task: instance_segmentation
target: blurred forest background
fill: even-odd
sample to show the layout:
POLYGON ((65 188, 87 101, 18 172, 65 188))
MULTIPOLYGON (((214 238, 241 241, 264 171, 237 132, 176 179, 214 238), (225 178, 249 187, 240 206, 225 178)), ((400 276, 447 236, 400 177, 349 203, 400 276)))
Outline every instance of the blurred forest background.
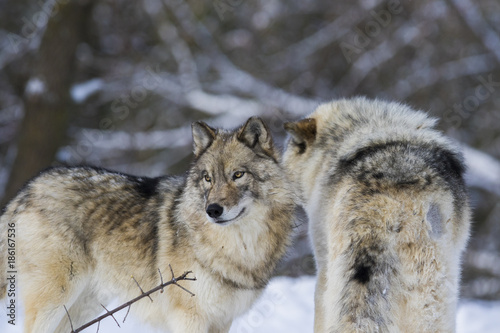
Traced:
MULTIPOLYGON (((186 170, 192 157, 190 123, 201 119, 214 126, 236 127, 253 115, 259 115, 267 121, 280 147, 286 138, 281 123, 302 117, 313 110, 318 103, 335 98, 359 95, 402 101, 440 118, 440 129, 463 145, 469 167, 467 178, 475 211, 472 237, 464 261, 462 298, 500 299, 500 4, 497 0, 350 1, 279 0, 141 0, 137 1, 115 0, 0 0, 0 196, 4 205, 25 181, 47 166, 58 164, 91 164, 138 175, 178 174, 186 170)), ((277 273, 291 275, 314 274, 314 267, 305 233, 307 221, 303 217, 298 224, 296 247, 277 273)))

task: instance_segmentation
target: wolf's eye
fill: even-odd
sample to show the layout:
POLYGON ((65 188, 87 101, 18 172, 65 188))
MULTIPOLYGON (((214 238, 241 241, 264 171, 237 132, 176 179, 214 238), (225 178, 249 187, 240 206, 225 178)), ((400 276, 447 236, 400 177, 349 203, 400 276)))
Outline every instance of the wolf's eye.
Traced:
POLYGON ((242 177, 242 176, 246 173, 242 171, 238 171, 233 174, 233 179, 237 179, 242 177))
POLYGON ((207 174, 204 175, 204 180, 207 182, 211 182, 212 178, 211 180, 211 177, 207 174))

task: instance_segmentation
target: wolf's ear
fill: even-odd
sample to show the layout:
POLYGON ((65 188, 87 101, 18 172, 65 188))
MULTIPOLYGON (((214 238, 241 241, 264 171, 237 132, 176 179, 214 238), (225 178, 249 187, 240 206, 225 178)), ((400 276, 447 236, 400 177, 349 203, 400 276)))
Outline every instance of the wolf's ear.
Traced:
POLYGON ((193 146, 193 151, 195 156, 197 157, 203 152, 211 145, 214 140, 216 136, 216 130, 212 128, 203 122, 195 122, 192 124, 193 146))
POLYGON ((241 128, 237 136, 238 140, 242 142, 252 149, 260 149, 267 155, 275 158, 274 153, 272 136, 269 130, 263 121, 258 117, 252 117, 247 120, 245 125, 241 128))
POLYGON ((284 129, 292 136, 292 141, 299 149, 300 154, 304 153, 307 147, 313 143, 316 138, 317 130, 316 124, 316 120, 312 118, 308 118, 295 122, 286 122, 284 125, 284 129))

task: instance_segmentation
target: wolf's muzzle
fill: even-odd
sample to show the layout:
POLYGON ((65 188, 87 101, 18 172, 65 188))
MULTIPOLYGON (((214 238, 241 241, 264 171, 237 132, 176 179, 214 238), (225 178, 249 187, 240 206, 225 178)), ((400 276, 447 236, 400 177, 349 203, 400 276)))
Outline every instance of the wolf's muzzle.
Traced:
POLYGON ((217 204, 211 204, 207 207, 206 212, 209 217, 210 217, 215 219, 220 217, 222 215, 223 211, 223 207, 217 204))

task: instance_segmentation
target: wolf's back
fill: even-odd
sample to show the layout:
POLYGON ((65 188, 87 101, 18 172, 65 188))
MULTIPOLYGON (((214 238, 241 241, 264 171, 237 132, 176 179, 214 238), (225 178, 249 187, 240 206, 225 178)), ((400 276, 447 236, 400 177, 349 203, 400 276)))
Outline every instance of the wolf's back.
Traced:
MULTIPOLYGON (((393 331, 420 332, 432 331, 432 325, 442 326, 432 322, 426 322, 424 314, 442 313, 448 304, 455 302, 459 272, 457 270, 459 257, 468 236, 468 220, 469 216, 466 191, 463 179, 464 166, 461 157, 457 152, 432 141, 419 142, 415 140, 388 138, 387 140, 360 147, 346 157, 339 160, 336 174, 330 181, 333 188, 346 189, 343 195, 336 200, 342 200, 340 218, 348 236, 349 243, 343 255, 345 259, 347 280, 341 295, 341 309, 342 327, 348 330, 363 332, 393 331), (408 311, 412 308, 424 310, 408 311)), ((455 320, 445 315, 446 320, 455 320)))

